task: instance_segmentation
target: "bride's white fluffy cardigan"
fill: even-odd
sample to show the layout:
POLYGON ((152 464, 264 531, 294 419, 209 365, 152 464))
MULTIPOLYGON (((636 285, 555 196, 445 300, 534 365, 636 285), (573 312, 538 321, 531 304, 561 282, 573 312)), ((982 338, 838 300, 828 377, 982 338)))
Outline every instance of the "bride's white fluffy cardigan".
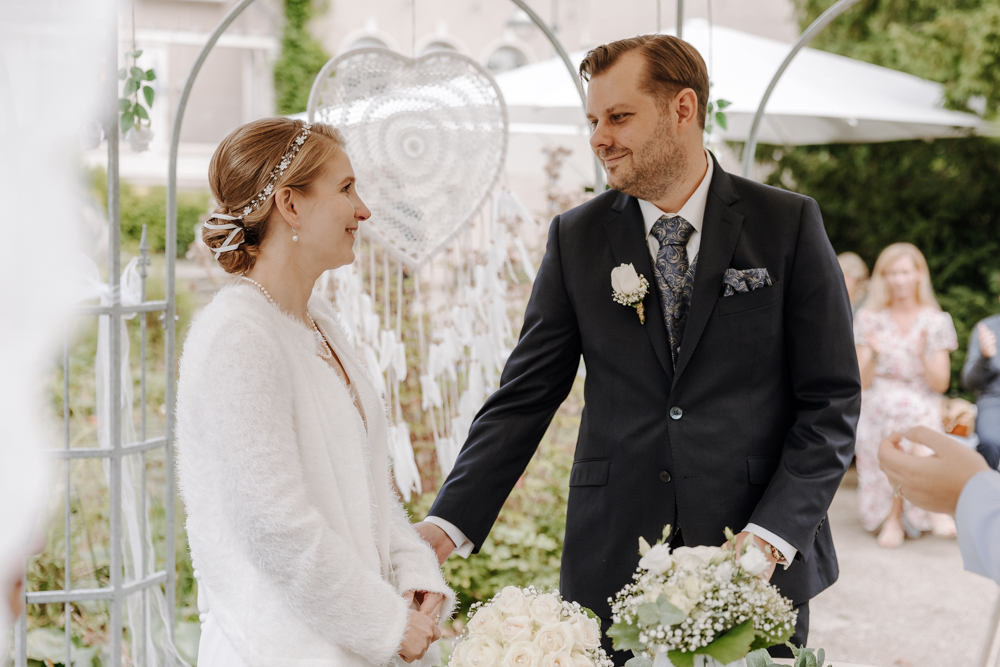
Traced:
POLYGON ((257 289, 242 283, 222 289, 191 326, 181 358, 177 407, 177 454, 179 485, 186 505, 189 542, 202 593, 222 629, 250 667, 385 665, 398 654, 409 610, 401 594, 412 589, 447 595, 443 618, 451 614, 455 598, 442 577, 433 551, 415 532, 390 484, 385 407, 349 345, 332 305, 316 294, 310 299, 309 310, 338 353, 360 397, 368 427, 362 421, 345 386, 329 365, 317 356, 318 342, 311 330, 270 303, 257 289))

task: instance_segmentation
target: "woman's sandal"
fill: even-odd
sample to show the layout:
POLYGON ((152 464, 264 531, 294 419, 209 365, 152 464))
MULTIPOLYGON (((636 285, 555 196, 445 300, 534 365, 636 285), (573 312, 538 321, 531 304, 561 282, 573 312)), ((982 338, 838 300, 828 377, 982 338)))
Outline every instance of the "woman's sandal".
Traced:
POLYGON ((878 536, 877 542, 880 547, 889 549, 898 548, 903 545, 905 537, 904 529, 899 521, 894 519, 886 519, 878 536))

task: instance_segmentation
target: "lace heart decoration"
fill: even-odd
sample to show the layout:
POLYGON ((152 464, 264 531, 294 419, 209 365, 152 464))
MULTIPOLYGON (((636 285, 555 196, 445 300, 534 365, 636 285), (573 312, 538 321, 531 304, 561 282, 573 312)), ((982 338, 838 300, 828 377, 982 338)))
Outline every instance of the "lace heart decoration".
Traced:
POLYGON ((438 51, 412 59, 383 48, 364 48, 351 51, 329 61, 316 78, 309 99, 309 121, 327 123, 341 129, 358 181, 358 191, 373 214, 363 227, 396 257, 412 267, 419 267, 444 248, 464 226, 470 223, 498 183, 506 155, 508 131, 506 106, 498 86, 489 72, 472 59, 455 52, 438 51))

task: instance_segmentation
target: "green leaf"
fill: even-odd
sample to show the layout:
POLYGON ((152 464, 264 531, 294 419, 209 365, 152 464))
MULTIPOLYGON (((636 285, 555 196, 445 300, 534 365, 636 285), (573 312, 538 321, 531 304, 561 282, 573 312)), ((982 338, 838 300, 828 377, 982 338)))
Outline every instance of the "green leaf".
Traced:
POLYGON ((727 119, 725 114, 721 111, 716 113, 715 118, 718 125, 724 130, 728 130, 727 123, 727 119))
POLYGON ((138 58, 143 54, 143 50, 136 50, 130 53, 130 55, 134 58, 138 58))
POLYGON ((127 77, 127 72, 126 68, 122 68, 118 70, 118 76, 119 80, 125 80, 127 77))
POLYGON ((148 114, 146 110, 142 105, 138 103, 134 105, 133 111, 137 117, 145 120, 149 120, 148 114))
POLYGON ((672 650, 668 652, 668 658, 674 667, 694 667, 694 652, 682 652, 679 650, 672 650))
POLYGON ((124 98, 120 98, 118 101, 119 111, 122 112, 129 111, 131 107, 132 103, 130 99, 124 98))
MULTIPOLYGON (((606 635, 612 639, 613 647, 616 650, 645 650, 645 644, 639 641, 640 627, 636 624, 630 625, 622 622, 611 625, 606 635)), ((684 667, 679 664, 678 667, 684 667)))
POLYGON ((156 75, 153 69, 150 69, 145 72, 145 79, 148 81, 152 81, 156 79, 156 75))
POLYGON ((721 99, 717 101, 717 107, 720 111, 724 109, 732 104, 730 101, 722 99, 721 99))
POLYGON ((135 79, 129 79, 126 83, 123 95, 126 97, 129 97, 137 92, 139 84, 135 79))
POLYGON ((656 605, 659 615, 659 620, 662 625, 667 626, 672 626, 683 621, 686 618, 686 614, 670 602, 662 592, 657 598, 656 605))
POLYGON ((591 610, 588 608, 581 606, 581 611, 590 619, 599 621, 599 617, 591 610))
POLYGON ((697 649, 695 653, 701 653, 709 655, 725 665, 739 660, 748 654, 752 643, 755 637, 755 633, 752 620, 747 620, 716 639, 707 646, 697 649))
POLYGON ((148 107, 152 108, 155 96, 155 92, 153 88, 149 86, 143 86, 142 91, 148 107))
POLYGON ((130 68, 129 72, 132 78, 143 80, 145 77, 145 72, 140 68, 134 66, 130 68))
POLYGON ((747 667, 769 667, 776 664, 768 653, 766 649, 758 649, 747 654, 746 659, 747 667))
POLYGON ((122 133, 125 133, 135 125, 135 119, 134 115, 130 112, 126 112, 121 115, 121 119, 120 124, 122 133))
POLYGON ((636 656, 631 658, 625 663, 625 667, 652 667, 653 661, 646 657, 636 656))
POLYGON ((655 626, 660 622, 660 612, 656 603, 645 603, 640 605, 637 610, 639 623, 644 627, 655 626))

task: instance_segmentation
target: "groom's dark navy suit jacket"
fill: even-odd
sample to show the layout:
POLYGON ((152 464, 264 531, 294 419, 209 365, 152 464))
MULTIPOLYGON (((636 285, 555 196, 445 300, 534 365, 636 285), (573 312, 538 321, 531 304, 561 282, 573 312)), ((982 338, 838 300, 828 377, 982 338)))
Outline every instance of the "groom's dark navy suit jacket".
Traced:
POLYGON ((500 387, 479 411, 455 466, 429 513, 454 523, 478 547, 484 542, 508 494, 525 469, 553 415, 572 387, 582 353, 586 365, 585 402, 572 472, 560 588, 563 595, 609 618, 608 598, 629 582, 638 562, 638 537, 655 542, 666 523, 680 528, 685 545, 720 545, 726 526, 740 532, 751 521, 785 539, 800 552, 787 571, 779 568, 772 580, 796 605, 811 598, 837 580, 838 565, 826 513, 853 453, 861 387, 852 333, 851 310, 843 278, 814 200, 727 174, 716 162, 708 196, 692 300, 676 371, 673 366, 638 200, 613 189, 555 218, 528 305, 520 338, 505 367, 500 387), (651 283, 642 326, 635 310, 612 301, 611 270, 628 262, 651 283), (767 268, 774 285, 723 298, 723 274, 729 269, 767 268))

